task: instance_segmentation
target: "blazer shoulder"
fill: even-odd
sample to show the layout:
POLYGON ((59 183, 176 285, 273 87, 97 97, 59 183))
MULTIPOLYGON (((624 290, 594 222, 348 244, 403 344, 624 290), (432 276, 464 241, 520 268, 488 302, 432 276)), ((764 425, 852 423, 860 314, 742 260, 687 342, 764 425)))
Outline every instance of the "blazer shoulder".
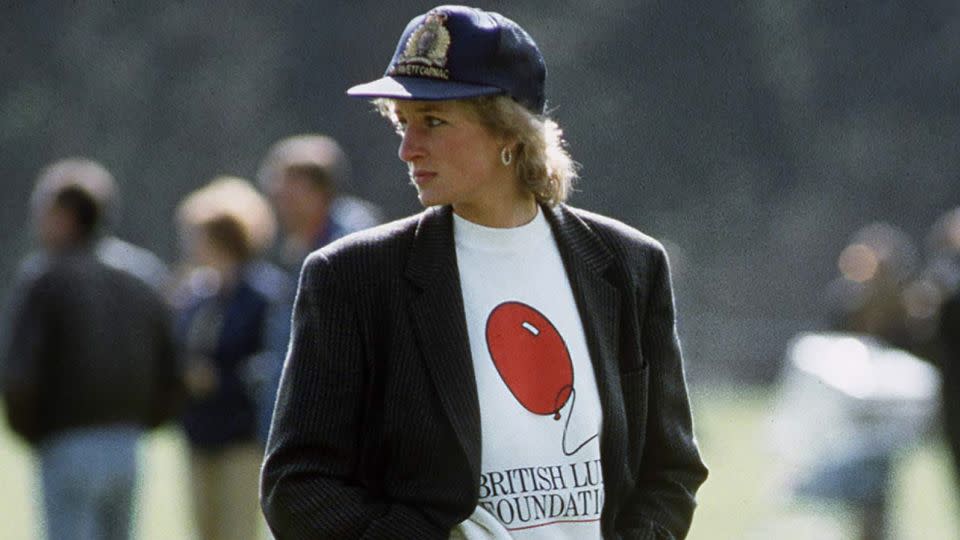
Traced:
POLYGON ((349 234, 311 253, 307 260, 319 258, 333 263, 346 262, 355 262, 360 259, 371 258, 401 250, 411 242, 419 220, 420 213, 349 234))
POLYGON ((618 254, 625 254, 636 256, 641 254, 657 256, 665 254, 665 249, 662 243, 657 239, 617 219, 578 208, 565 206, 571 213, 583 222, 611 249, 618 254))

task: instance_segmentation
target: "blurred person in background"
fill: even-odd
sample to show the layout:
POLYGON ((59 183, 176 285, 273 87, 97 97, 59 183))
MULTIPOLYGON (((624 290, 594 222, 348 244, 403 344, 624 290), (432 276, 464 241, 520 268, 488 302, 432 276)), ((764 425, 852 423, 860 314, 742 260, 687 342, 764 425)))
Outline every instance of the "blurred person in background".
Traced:
POLYGON ((956 291, 960 286, 960 208, 954 208, 941 215, 931 227, 926 239, 928 259, 924 273, 941 289, 950 292, 956 291))
POLYGON ((277 302, 284 278, 281 272, 259 258, 273 239, 276 225, 269 204, 248 181, 239 178, 221 177, 186 197, 177 210, 177 218, 186 264, 175 298, 178 315, 175 330, 184 351, 188 397, 182 421, 189 447, 194 514, 200 537, 206 540, 236 540, 257 538, 261 520, 257 505, 258 475, 263 450, 256 437, 256 409, 253 389, 248 378, 249 364, 265 351, 269 307, 277 302))
POLYGON ((908 328, 917 354, 933 363, 940 369, 941 381, 941 406, 944 435, 953 460, 955 480, 960 483, 960 299, 957 295, 960 290, 960 207, 945 212, 934 222, 926 236, 926 261, 919 275, 908 284, 904 292, 908 328))
POLYGON ((260 166, 257 180, 274 205, 282 230, 280 260, 290 269, 298 271, 306 255, 347 234, 379 224, 382 220, 381 210, 374 204, 344 192, 342 187, 350 184, 350 168, 347 156, 339 144, 329 136, 317 134, 300 134, 280 140, 269 149, 260 166))
POLYGON ((840 276, 828 286, 827 299, 830 320, 829 325, 832 330, 863 334, 878 338, 890 346, 910 351, 914 350, 914 341, 907 325, 907 312, 903 293, 913 277, 917 267, 917 251, 913 241, 904 231, 890 224, 878 222, 867 225, 858 230, 841 252, 837 260, 840 276))
POLYGON ((925 238, 925 260, 923 266, 914 278, 909 281, 904 288, 903 295, 907 329, 910 335, 911 346, 915 354, 939 366, 943 363, 941 343, 939 337, 941 308, 950 296, 957 290, 960 283, 960 207, 941 214, 931 227, 925 238))
POLYGON ((155 283, 143 281, 152 277, 154 259, 141 266, 143 251, 103 237, 104 203, 112 194, 113 180, 103 167, 89 160, 74 159, 55 163, 41 173, 33 198, 33 218, 42 251, 27 257, 12 310, 11 324, 0 381, 11 428, 33 447, 38 456, 48 539, 129 539, 137 472, 137 446, 145 430, 157 426, 176 415, 181 386, 169 310, 155 283))
MULTIPOLYGON (((31 207, 34 215, 41 215, 51 204, 52 198, 64 188, 70 186, 77 186, 92 196, 101 210, 100 221, 93 245, 94 253, 106 264, 126 271, 140 278, 158 290, 166 293, 171 283, 166 265, 154 254, 148 250, 125 241, 111 234, 110 227, 119 214, 119 196, 116 181, 113 176, 102 164, 86 158, 72 157, 55 162, 45 168, 38 180, 31 197, 31 207)), ((26 278, 44 268, 48 255, 48 249, 39 249, 25 258, 20 267, 21 277, 26 278)))
POLYGON ((694 438, 677 334, 668 263, 662 245, 625 224, 563 204, 576 173, 557 124, 545 116, 545 62, 529 34, 503 15, 461 6, 443 6, 410 20, 384 78, 349 90, 352 96, 375 99, 401 136, 399 149, 425 212, 350 236, 311 254, 303 266, 290 343, 263 469, 262 504, 272 530, 280 538, 487 538, 684 538, 692 520, 696 491, 707 475, 694 438))
POLYGON ((280 303, 273 307, 268 338, 270 354, 261 355, 252 367, 251 377, 258 382, 258 430, 261 441, 266 444, 282 367, 290 336, 290 323, 300 266, 308 254, 348 234, 376 225, 382 221, 381 211, 374 204, 343 192, 342 187, 349 184, 350 168, 346 154, 334 139, 321 134, 301 134, 282 139, 271 147, 260 166, 258 177, 260 186, 269 196, 280 222, 282 232, 277 260, 288 275, 280 303))
POLYGON ((926 275, 935 299, 943 301, 937 307, 936 314, 937 362, 941 370, 942 382, 942 407, 944 419, 944 430, 953 461, 955 482, 960 483, 960 207, 943 214, 932 227, 929 241, 931 256, 926 275))
MULTIPOLYGON (((913 241, 902 229, 887 223, 870 223, 857 231, 836 260, 840 276, 827 287, 827 301, 830 312, 829 330, 876 338, 886 346, 913 352, 920 346, 909 327, 907 303, 905 293, 917 269, 917 251, 913 241)), ((886 539, 889 531, 888 504, 894 457, 888 449, 877 448, 847 460, 830 475, 830 479, 809 487, 812 495, 845 500, 857 510, 862 540, 886 539)))

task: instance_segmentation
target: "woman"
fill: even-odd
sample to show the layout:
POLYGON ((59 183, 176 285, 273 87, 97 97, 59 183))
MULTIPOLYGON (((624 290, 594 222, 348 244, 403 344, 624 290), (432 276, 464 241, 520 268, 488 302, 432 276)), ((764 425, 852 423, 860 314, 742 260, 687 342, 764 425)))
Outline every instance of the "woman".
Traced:
POLYGON ((199 537, 207 540, 257 538, 260 521, 257 510, 258 475, 263 449, 256 437, 255 389, 249 376, 257 357, 264 353, 267 317, 283 278, 280 272, 259 261, 258 256, 272 240, 276 222, 268 204, 247 180, 223 176, 187 197, 178 209, 178 220, 189 264, 193 267, 177 292, 177 334, 185 353, 186 362, 185 381, 189 397, 182 421, 190 451, 191 486, 194 510, 199 537))
POLYGON ((659 243, 621 223, 563 205, 575 168, 562 146, 558 126, 543 116, 545 67, 539 51, 527 32, 501 15, 459 6, 442 6, 410 21, 384 78, 351 89, 349 95, 374 99, 402 136, 399 152, 426 212, 345 239, 312 254, 304 265, 294 317, 294 328, 262 475, 261 504, 277 538, 681 538, 687 533, 694 506, 694 493, 707 475, 694 441, 678 343, 666 258, 659 243))

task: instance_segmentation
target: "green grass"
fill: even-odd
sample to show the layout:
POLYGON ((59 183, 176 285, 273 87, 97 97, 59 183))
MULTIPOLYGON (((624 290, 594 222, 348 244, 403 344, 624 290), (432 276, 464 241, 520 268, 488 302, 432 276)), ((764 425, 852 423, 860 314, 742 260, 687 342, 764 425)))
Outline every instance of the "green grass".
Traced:
MULTIPOLYGON (((740 539, 821 540, 857 538, 857 531, 851 512, 840 503, 792 500, 777 484, 777 462, 770 442, 771 396, 768 390, 750 387, 741 389, 725 388, 698 389, 692 396, 695 427, 703 455, 712 472, 698 495, 699 505, 689 537, 693 540, 740 539)), ((892 540, 960 540, 960 519, 953 475, 945 447, 939 439, 933 439, 903 454, 897 462, 893 488, 891 512, 892 540)))
MULTIPOLYGON (((765 389, 697 388, 692 397, 697 434, 712 475, 699 494, 699 506, 689 538, 693 540, 755 540, 775 538, 779 540, 822 540, 854 538, 856 530, 846 509, 836 504, 792 501, 775 485, 776 461, 768 450, 768 432, 770 395, 765 389)), ((893 540, 960 540, 960 516, 946 450, 936 439, 905 454, 898 464, 893 497, 893 540)), ((190 520, 184 442, 177 430, 163 429, 148 437, 142 448, 143 467, 136 521, 137 538, 145 540, 196 539, 190 520)), ((0 485, 5 489, 0 497, 0 540, 29 540, 42 538, 35 523, 40 508, 35 504, 34 467, 29 451, 5 429, 0 429, 0 485)))

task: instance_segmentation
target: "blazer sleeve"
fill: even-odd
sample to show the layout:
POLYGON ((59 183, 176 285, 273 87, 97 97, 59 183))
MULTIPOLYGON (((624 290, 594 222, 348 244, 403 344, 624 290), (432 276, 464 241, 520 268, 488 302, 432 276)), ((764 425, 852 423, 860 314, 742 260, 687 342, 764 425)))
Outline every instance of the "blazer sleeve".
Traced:
POLYGON ((363 434, 362 427, 368 370, 361 319, 355 297, 348 286, 349 276, 335 270, 321 251, 311 256, 304 265, 294 308, 291 342, 282 375, 261 478, 261 505, 271 530, 278 540, 330 538, 344 539, 409 538, 445 538, 449 532, 432 523, 420 509, 380 498, 361 485, 358 472, 363 434))
POLYGON ((643 454, 636 480, 636 488, 624 505, 618 525, 623 524, 621 532, 625 539, 678 539, 686 537, 695 507, 695 493, 706 478, 707 470, 701 459, 692 428, 692 420, 676 327, 674 302, 667 258, 661 247, 654 251, 646 299, 646 305, 641 331, 641 345, 648 372, 648 406, 643 454))

